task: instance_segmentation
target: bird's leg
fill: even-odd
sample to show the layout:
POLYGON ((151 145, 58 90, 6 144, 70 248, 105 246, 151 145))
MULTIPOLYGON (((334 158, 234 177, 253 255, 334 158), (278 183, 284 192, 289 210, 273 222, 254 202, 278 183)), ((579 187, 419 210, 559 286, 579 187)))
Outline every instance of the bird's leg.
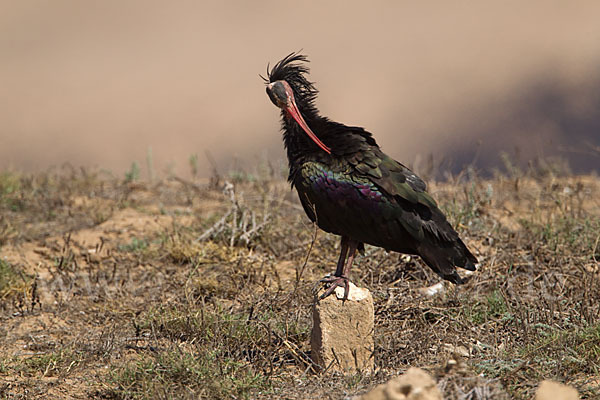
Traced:
POLYGON ((321 280, 321 282, 329 284, 328 289, 319 297, 322 299, 332 294, 336 287, 344 286, 344 294, 343 301, 347 300, 349 288, 349 274, 355 255, 358 246, 358 242, 342 236, 340 259, 339 257, 337 268, 335 274, 332 276, 327 277, 321 280))
POLYGON ((348 243, 349 239, 346 237, 342 237, 341 240, 340 256, 339 257, 336 270, 333 275, 328 275, 319 282, 329 283, 335 280, 339 277, 343 275, 348 248, 348 243))
POLYGON ((342 237, 341 242, 340 256, 339 257, 336 270, 334 274, 334 276, 338 277, 343 275, 344 271, 344 268, 348 250, 348 245, 349 239, 346 237, 342 237))

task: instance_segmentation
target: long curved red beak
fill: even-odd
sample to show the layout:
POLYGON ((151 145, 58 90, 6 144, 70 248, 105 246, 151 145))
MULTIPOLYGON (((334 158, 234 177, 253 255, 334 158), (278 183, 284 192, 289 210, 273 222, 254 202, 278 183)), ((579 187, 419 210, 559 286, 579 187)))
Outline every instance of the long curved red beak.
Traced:
POLYGON ((309 137, 322 149, 329 154, 331 154, 330 148, 325 145, 312 131, 308 126, 298 109, 293 98, 289 101, 289 105, 285 107, 286 110, 302 128, 309 137))

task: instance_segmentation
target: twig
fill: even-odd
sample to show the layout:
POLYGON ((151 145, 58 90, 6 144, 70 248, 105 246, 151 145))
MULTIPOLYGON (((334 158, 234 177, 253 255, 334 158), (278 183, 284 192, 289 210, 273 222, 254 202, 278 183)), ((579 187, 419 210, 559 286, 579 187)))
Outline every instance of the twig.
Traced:
POLYGON ((598 260, 597 260, 595 255, 598 248, 598 244, 600 239, 600 233, 596 238, 594 246, 592 252, 592 258, 597 264, 598 262, 598 260))
POLYGON ((168 180, 175 181, 176 181, 182 184, 186 187, 190 187, 191 188, 198 193, 200 193, 203 191, 203 187, 200 185, 195 183, 176 176, 172 176, 168 178, 168 180))
POLYGON ((194 241, 196 242, 203 241, 215 232, 219 230, 225 223, 225 222, 233 210, 229 210, 225 215, 210 228, 207 230, 194 241))
MULTIPOLYGON (((294 289, 291 296, 294 296, 298 288, 300 280, 303 274, 308 262, 311 253, 317 238, 318 227, 315 221, 314 226, 313 236, 308 250, 304 261, 299 271, 296 268, 296 277, 294 289)), ((314 211, 314 205, 313 208, 313 212, 316 214, 314 211)))

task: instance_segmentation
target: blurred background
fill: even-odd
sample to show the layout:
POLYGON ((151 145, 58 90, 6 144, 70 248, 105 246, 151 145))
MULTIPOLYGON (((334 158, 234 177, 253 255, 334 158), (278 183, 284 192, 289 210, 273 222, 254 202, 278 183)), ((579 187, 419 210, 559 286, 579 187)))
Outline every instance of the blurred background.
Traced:
POLYGON ((279 130, 279 111, 268 101, 260 74, 288 53, 302 49, 311 59, 311 76, 321 93, 316 104, 324 115, 346 124, 363 126, 374 134, 385 152, 419 170, 432 163, 445 170, 458 171, 471 164, 485 172, 501 165, 501 152, 522 165, 535 158, 566 158, 574 172, 584 173, 600 169, 600 2, 516 1, 489 2, 315 1, 160 1, 0 0, 0 168, 34 171, 69 163, 75 166, 99 167, 121 174, 135 161, 143 166, 150 151, 156 173, 189 174, 189 156, 198 155, 200 176, 210 176, 209 152, 222 174, 233 168, 250 168, 262 159, 277 162, 285 157, 279 130))

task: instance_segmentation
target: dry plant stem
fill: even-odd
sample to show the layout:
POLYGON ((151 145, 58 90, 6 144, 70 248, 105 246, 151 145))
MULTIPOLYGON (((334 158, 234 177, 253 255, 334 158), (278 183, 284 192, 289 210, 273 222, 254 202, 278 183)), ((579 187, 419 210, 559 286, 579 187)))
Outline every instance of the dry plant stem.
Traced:
MULTIPOLYGON (((209 228, 202 233, 195 241, 198 242, 209 239, 214 239, 221 235, 227 235, 228 239, 229 247, 233 247, 240 242, 249 245, 253 237, 259 234, 267 225, 270 218, 270 214, 267 210, 266 203, 263 212, 262 223, 257 223, 256 214, 255 210, 249 210, 244 206, 240 202, 235 194, 234 185, 229 182, 225 182, 223 193, 225 197, 229 200, 230 206, 225 215, 209 228)), ((268 195, 265 199, 265 203, 270 201, 268 195)))
POLYGON ((596 252, 598 248, 598 244, 600 239, 600 234, 596 237, 592 251, 592 258, 594 261, 594 262, 598 263, 598 261, 596 258, 596 252))
POLYGON ((225 225, 226 220, 228 219, 232 212, 232 210, 229 210, 222 218, 215 223, 212 227, 208 229, 201 235, 195 240, 198 241, 202 241, 208 238, 213 234, 219 232, 220 232, 221 228, 225 225))
POLYGON ((305 214, 283 180, 236 181, 234 197, 216 188, 193 189, 184 181, 155 177, 154 183, 123 183, 122 177, 67 168, 36 174, 0 172, 0 390, 0 398, 54 398, 65 393, 77 398, 288 398, 292 399, 352 397, 416 365, 434 374, 445 398, 471 400, 532 399, 541 379, 553 379, 576 387, 584 399, 600 398, 599 372, 600 292, 599 258, 600 240, 600 179, 590 176, 560 176, 517 168, 513 164, 511 175, 499 174, 491 180, 464 173, 467 182, 449 177, 451 183, 430 183, 431 191, 451 222, 485 262, 462 287, 445 285, 443 291, 430 297, 420 290, 440 282, 414 257, 402 258, 368 246, 359 268, 351 271, 374 294, 376 375, 312 375, 309 350, 311 286, 301 282, 317 280, 323 272, 313 259, 337 260, 340 255, 337 236, 319 233, 314 225, 307 229, 305 214), (273 272, 295 281, 293 291, 280 288, 273 272), (237 228, 232 248, 233 212, 237 208, 237 228))
POLYGON ((295 282, 294 289, 292 293, 292 298, 296 293, 301 279, 303 275, 315 242, 317 237, 318 231, 318 227, 315 223, 312 238, 307 252, 301 267, 300 269, 296 268, 296 277, 295 282))

